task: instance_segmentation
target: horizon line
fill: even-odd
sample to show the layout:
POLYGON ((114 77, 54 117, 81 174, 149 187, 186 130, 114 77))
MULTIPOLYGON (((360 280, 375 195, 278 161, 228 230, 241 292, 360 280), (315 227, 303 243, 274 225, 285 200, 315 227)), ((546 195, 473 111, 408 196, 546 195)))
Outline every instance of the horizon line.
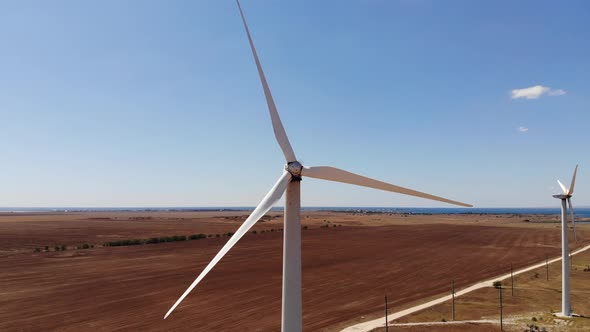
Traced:
MULTIPOLYGON (((254 209, 256 206, 0 206, 0 209, 254 209)), ((503 206, 481 207, 424 207, 384 206, 338 206, 311 205, 307 206, 302 206, 302 208, 320 208, 324 209, 329 208, 341 208, 364 209, 554 209, 552 208, 559 209, 559 206, 532 206, 510 207, 503 206)), ((590 206, 579 206, 575 209, 586 208, 590 208, 590 206)), ((279 205, 272 208, 284 208, 283 206, 279 205)))

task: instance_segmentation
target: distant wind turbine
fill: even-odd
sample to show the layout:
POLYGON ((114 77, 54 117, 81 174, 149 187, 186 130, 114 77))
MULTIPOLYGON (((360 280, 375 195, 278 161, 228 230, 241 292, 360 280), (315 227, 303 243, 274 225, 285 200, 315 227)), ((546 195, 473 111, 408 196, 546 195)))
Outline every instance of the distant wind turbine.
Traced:
POLYGON ((303 177, 309 177, 373 188, 398 193, 414 196, 467 207, 471 205, 413 190, 369 178, 336 168, 327 166, 305 167, 297 160, 279 116, 263 71, 245 19, 238 0, 238 6, 265 95, 276 139, 286 159, 285 170, 278 180, 256 208, 224 246, 170 309, 166 314, 164 318, 168 317, 172 312, 204 277, 237 242, 243 237, 254 224, 272 208, 286 191, 286 197, 284 217, 283 276, 282 309, 282 332, 302 331, 301 270, 301 236, 300 213, 300 183, 303 177))
POLYGON ((578 165, 576 165, 571 182, 570 189, 566 188, 558 179, 557 181, 563 192, 563 194, 553 195, 553 197, 561 200, 561 209, 562 253, 562 310, 560 314, 567 317, 571 316, 570 283, 570 275, 569 250, 567 226, 567 205, 569 205, 570 212, 573 228, 574 240, 576 240, 576 233, 574 217, 574 211, 571 200, 574 190, 578 165))

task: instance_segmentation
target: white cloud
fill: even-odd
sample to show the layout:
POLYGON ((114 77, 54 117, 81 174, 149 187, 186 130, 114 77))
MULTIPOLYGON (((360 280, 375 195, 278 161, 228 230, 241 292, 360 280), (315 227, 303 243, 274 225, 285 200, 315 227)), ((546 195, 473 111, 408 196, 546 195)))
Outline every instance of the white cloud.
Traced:
POLYGON ((529 129, 527 127, 521 126, 517 128, 517 131, 521 133, 525 133, 528 132, 529 129))
POLYGON ((529 99, 537 99, 543 95, 558 96, 566 94, 566 91, 559 89, 552 89, 549 87, 547 87, 540 85, 530 87, 521 89, 513 89, 511 92, 511 99, 522 99, 520 98, 529 99))
POLYGON ((557 89, 555 90, 550 90, 548 93, 549 96, 558 96, 566 94, 567 93, 563 90, 561 89, 557 89))

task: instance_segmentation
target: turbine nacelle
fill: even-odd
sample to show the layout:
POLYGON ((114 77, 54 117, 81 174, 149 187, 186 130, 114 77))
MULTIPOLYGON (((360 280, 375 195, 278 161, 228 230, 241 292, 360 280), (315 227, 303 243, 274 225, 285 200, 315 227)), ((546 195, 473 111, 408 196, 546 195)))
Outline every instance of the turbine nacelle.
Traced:
POLYGON ((285 166, 285 170, 292 175, 294 180, 301 180, 301 178, 303 167, 301 163, 297 161, 291 161, 293 162, 288 162, 285 166))

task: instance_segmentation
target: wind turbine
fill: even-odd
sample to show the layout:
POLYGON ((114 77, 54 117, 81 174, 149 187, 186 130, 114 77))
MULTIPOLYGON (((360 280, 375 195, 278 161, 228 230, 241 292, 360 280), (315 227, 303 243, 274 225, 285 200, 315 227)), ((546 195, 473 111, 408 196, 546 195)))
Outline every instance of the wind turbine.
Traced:
POLYGON ((265 95, 274 131, 275 136, 287 162, 281 175, 278 180, 256 208, 224 246, 168 311, 164 318, 168 317, 171 313, 204 277, 261 217, 265 215, 286 191, 286 197, 284 217, 282 305, 282 332, 302 331, 301 246, 300 201, 300 184, 303 177, 308 177, 362 186, 414 196, 467 207, 471 205, 413 190, 369 178, 336 168, 327 166, 304 167, 296 158, 281 121, 263 71, 243 13, 238 0, 238 6, 265 95))
POLYGON ((558 179, 557 181, 563 192, 563 194, 553 195, 553 197, 561 200, 561 213, 562 259, 562 310, 561 315, 569 317, 571 314, 570 289, 570 275, 569 250, 567 226, 567 204, 569 206, 573 228, 574 240, 576 240, 575 224, 574 217, 574 211, 571 200, 574 190, 578 165, 576 165, 571 182, 570 189, 566 188, 558 179))

